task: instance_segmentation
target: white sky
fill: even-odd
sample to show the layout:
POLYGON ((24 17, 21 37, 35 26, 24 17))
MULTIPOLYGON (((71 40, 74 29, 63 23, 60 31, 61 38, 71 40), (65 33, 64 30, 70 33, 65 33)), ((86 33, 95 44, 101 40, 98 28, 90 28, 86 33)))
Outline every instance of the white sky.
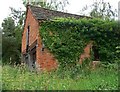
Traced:
MULTIPOLYGON (((4 18, 8 17, 10 13, 10 11, 9 7, 12 7, 16 9, 22 8, 21 9, 25 10, 25 8, 23 4, 22 5, 22 0, 1 0, 0 3, 0 13, 1 11, 0 18, 0 26, 1 28, 1 24, 4 18)), ((93 1, 94 0, 68 0, 70 4, 66 7, 67 11, 67 12, 75 14, 81 14, 79 13, 82 8, 87 5, 91 4, 93 1)), ((103 1, 109 2, 110 2, 110 4, 114 7, 112 8, 118 9, 118 3, 120 0, 105 0, 103 1)))

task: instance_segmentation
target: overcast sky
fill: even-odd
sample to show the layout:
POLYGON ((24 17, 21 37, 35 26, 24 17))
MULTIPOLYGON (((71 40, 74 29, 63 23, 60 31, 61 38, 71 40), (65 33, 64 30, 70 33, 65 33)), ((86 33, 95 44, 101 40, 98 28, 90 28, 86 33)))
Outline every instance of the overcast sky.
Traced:
MULTIPOLYGON (((0 17, 0 26, 1 28, 1 24, 4 18, 8 17, 10 13, 10 11, 9 7, 14 7, 15 9, 19 9, 20 8, 24 10, 25 10, 25 8, 23 4, 22 5, 22 0, 1 0, 0 5, 0 12, 1 10, 0 17)), ((92 4, 93 0, 68 0, 70 4, 66 7, 67 11, 67 12, 75 14, 80 14, 80 10, 85 6, 91 4, 92 4)), ((118 3, 120 0, 103 0, 110 3, 113 7, 113 8, 118 9, 118 3)))

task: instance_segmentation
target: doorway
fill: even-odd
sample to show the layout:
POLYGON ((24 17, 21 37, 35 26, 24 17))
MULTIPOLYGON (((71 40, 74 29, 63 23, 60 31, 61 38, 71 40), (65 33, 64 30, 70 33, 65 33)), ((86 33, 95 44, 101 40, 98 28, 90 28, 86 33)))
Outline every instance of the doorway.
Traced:
POLYGON ((31 68, 34 69, 36 68, 36 47, 35 47, 31 50, 30 54, 31 60, 31 68))
POLYGON ((93 56, 93 61, 99 61, 99 50, 97 46, 95 45, 92 46, 93 56))

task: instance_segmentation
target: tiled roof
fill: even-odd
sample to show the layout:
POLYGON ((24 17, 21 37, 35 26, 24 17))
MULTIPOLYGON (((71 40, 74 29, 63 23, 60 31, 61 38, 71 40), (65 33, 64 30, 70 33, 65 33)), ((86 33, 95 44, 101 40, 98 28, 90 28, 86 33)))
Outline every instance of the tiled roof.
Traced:
MULTIPOLYGON (((55 17, 64 17, 62 18, 67 17, 71 17, 72 19, 72 17, 77 19, 85 17, 87 17, 87 16, 83 16, 74 14, 66 13, 58 11, 46 9, 41 7, 36 6, 28 5, 28 8, 29 6, 33 14, 37 20, 45 20, 43 19, 47 20, 45 19, 51 19, 55 17)), ((88 17, 88 18, 89 18, 90 17, 88 17)))

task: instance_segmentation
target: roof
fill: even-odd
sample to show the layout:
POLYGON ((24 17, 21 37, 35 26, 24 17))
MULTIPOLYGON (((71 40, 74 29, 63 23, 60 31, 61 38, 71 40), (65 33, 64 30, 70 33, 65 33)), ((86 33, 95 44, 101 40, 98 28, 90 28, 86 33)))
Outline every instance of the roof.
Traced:
MULTIPOLYGON (((29 6, 33 14, 33 17, 34 15, 37 20, 42 20, 51 19, 55 17, 63 17, 64 18, 69 17, 73 18, 72 17, 77 19, 85 17, 88 17, 86 16, 85 16, 73 14, 61 12, 59 11, 51 10, 44 8, 36 6, 28 5, 28 8, 29 6)), ((88 18, 90 18, 89 16, 88 18)))

